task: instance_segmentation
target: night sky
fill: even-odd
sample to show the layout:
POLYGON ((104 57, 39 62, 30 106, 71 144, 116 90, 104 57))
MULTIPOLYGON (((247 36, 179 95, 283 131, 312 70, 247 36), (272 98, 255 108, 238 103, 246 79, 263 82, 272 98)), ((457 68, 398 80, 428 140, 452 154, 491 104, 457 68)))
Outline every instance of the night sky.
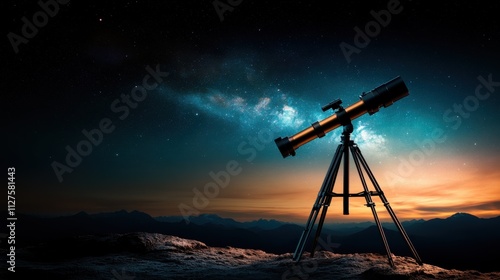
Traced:
MULTIPOLYGON (((35 1, 4 1, 2 9, 10 20, 4 31, 2 50, 2 93, 6 124, 4 136, 4 169, 16 167, 16 207, 19 212, 47 215, 73 214, 83 210, 90 213, 124 210, 140 210, 153 216, 213 213, 241 220, 272 218, 303 223, 312 207, 331 159, 340 140, 341 127, 299 148, 296 156, 283 159, 274 142, 274 138, 290 136, 331 115, 333 111, 323 112, 320 107, 339 97, 345 107, 359 100, 359 95, 401 75, 411 94, 373 115, 366 114, 355 120, 353 138, 359 146, 397 215, 401 219, 446 217, 456 212, 466 212, 482 217, 500 216, 500 62, 500 26, 497 2, 343 1, 327 6, 321 1, 140 1, 105 1, 61 2, 49 7, 50 16, 35 1)), ((351 216, 341 216, 341 199, 335 199, 328 213, 332 220, 371 220, 371 214, 363 198, 351 198, 351 216)), ((361 190, 353 169, 351 191, 361 190)), ((377 203, 379 212, 386 212, 381 203, 377 203)))

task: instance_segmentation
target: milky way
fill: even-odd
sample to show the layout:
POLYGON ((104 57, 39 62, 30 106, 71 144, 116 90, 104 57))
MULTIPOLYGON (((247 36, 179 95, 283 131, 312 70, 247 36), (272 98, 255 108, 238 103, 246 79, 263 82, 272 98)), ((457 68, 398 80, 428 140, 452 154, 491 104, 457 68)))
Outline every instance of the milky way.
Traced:
MULTIPOLYGON (((320 107, 340 97, 345 108, 358 101, 360 95, 398 76, 402 77, 410 92, 408 96, 370 116, 366 114, 354 121, 353 137, 381 179, 404 206, 399 205, 406 217, 444 215, 461 207, 472 207, 478 214, 493 215, 489 205, 497 204, 499 131, 498 60, 498 17, 490 13, 497 8, 470 4, 436 4, 431 9, 422 3, 404 2, 402 12, 392 15, 390 23, 386 25, 347 59, 340 46, 342 42, 356 45, 356 33, 374 20, 372 10, 386 9, 387 2, 364 4, 341 3, 333 10, 319 4, 298 2, 260 4, 245 1, 231 12, 226 13, 222 22, 210 2, 193 4, 88 4, 69 3, 27 44, 21 44, 16 55, 13 51, 4 67, 8 105, 6 165, 19 168, 25 202, 20 204, 26 212, 52 213, 125 209, 140 210, 156 215, 179 215, 178 204, 192 202, 193 189, 202 187, 211 180, 209 173, 224 170, 229 161, 237 161, 243 172, 203 210, 235 217, 279 217, 294 219, 305 214, 340 139, 340 128, 297 149, 297 156, 283 159, 271 138, 290 136, 331 115, 333 111, 323 112, 320 107), (53 162, 67 163, 68 146, 75 149, 87 138, 81 131, 95 129, 106 117, 117 127, 110 133, 105 133, 101 142, 59 181, 52 167, 53 162), (122 120, 112 109, 113 101, 142 84, 148 64, 170 74, 122 120), (468 206, 467 198, 478 186, 482 183, 489 192, 468 206), (468 182, 452 193, 457 183, 468 182), (264 130, 268 136, 256 142, 264 130), (289 200, 279 199, 286 192, 289 200), (411 198, 418 193, 422 199, 411 198)), ((23 15, 38 6, 14 5, 9 30, 22 34, 23 15)))

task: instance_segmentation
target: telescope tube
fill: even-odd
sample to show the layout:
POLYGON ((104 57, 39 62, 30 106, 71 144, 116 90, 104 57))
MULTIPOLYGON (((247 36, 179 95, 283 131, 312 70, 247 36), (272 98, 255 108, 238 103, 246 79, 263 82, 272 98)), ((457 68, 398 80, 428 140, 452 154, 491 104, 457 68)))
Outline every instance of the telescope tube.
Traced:
POLYGON ((379 111, 380 107, 384 106, 384 108, 389 106, 400 99, 409 95, 408 89, 400 76, 391 80, 368 92, 364 93, 360 96, 360 100, 346 108, 338 111, 334 114, 320 121, 313 123, 310 127, 303 130, 292 136, 288 137, 275 139, 275 142, 284 159, 290 155, 295 156, 295 150, 301 146, 317 138, 321 138, 327 133, 341 126, 349 124, 353 120, 366 113, 373 114, 379 111))

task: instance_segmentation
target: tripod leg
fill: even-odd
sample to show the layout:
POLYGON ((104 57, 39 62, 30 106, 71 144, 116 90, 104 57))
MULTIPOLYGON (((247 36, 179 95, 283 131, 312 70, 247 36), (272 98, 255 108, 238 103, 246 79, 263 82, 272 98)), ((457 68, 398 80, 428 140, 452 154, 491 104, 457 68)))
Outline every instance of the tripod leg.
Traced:
MULTIPOLYGON (((320 218, 318 224, 318 228, 317 226, 315 237, 313 241, 311 252, 310 256, 313 257, 316 249, 316 246, 318 242, 324 222, 328 208, 330 205, 332 198, 331 196, 328 196, 325 200, 320 218)), ((331 185, 333 187, 333 186, 335 182, 335 177, 331 185)), ((329 187, 329 191, 331 192, 333 188, 329 187)), ((335 174, 338 172, 334 172, 335 174)))
POLYGON ((409 237, 397 217, 389 203, 382 190, 375 178, 368 165, 362 155, 360 150, 357 146, 353 148, 356 154, 360 160, 370 179, 388 212, 390 215, 394 223, 397 227, 402 236, 412 252, 418 264, 422 265, 423 264, 418 254, 409 237))
MULTIPOLYGON (((344 144, 341 144, 338 149, 335 157, 334 158, 332 173, 328 175, 329 182, 327 184, 327 194, 331 194, 333 190, 340 165, 343 156, 346 156, 343 152, 344 144)), ((313 242, 310 256, 313 257, 315 252, 317 243, 320 236, 326 215, 332 199, 332 195, 328 195, 325 199, 323 206, 322 212, 320 217, 313 242)), ((346 158, 343 159, 346 160, 346 158)))
POLYGON ((372 213, 377 226, 385 248, 387 255, 389 263, 391 267, 395 267, 394 263, 388 242, 386 237, 382 226, 375 208, 375 204, 372 199, 371 195, 366 183, 360 164, 359 154, 356 153, 355 148, 351 146, 351 152, 359 175, 361 180, 364 191, 365 198, 367 203, 366 206, 371 208, 372 213))
MULTIPOLYGON (((304 230, 300 238, 293 256, 293 260, 298 262, 301 259, 304 248, 310 233, 315 223, 317 217, 321 208, 325 206, 328 194, 330 193, 339 167, 342 156, 341 149, 342 151, 342 144, 340 144, 337 149, 328 170, 317 198, 315 203, 312 209, 307 222, 304 230)), ((323 224, 324 218, 326 214, 326 208, 323 208, 323 212, 320 221, 321 225, 323 224)), ((312 256, 314 253, 314 248, 317 244, 314 244, 311 254, 312 256)), ((316 235, 319 235, 320 227, 318 227, 316 235)))

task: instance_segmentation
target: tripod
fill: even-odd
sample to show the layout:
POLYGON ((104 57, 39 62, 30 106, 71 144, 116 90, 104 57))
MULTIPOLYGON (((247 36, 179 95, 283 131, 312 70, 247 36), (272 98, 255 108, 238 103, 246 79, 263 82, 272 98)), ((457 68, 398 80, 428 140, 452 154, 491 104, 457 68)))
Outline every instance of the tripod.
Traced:
POLYGON ((349 215, 349 197, 365 197, 366 201, 366 206, 370 207, 387 253, 388 260, 391 267, 395 266, 386 237, 376 211, 372 196, 379 196, 391 217, 394 223, 406 242, 413 254, 418 264, 422 265, 422 261, 404 229, 396 216, 389 203, 362 155, 358 146, 350 138, 353 128, 352 124, 350 122, 343 124, 343 132, 341 138, 341 143, 338 147, 328 170, 317 198, 309 216, 306 226, 302 234, 293 256, 294 261, 300 261, 305 245, 311 231, 314 226, 316 219, 321 209, 321 214, 313 243, 312 250, 310 256, 313 257, 315 250, 323 225, 327 211, 333 197, 343 197, 343 215, 349 215), (349 194, 349 151, 350 151, 356 166, 364 191, 357 193, 349 194), (344 157, 343 164, 343 193, 334 193, 333 188, 342 159, 344 157), (364 169, 376 191, 369 190, 362 170, 364 169))

